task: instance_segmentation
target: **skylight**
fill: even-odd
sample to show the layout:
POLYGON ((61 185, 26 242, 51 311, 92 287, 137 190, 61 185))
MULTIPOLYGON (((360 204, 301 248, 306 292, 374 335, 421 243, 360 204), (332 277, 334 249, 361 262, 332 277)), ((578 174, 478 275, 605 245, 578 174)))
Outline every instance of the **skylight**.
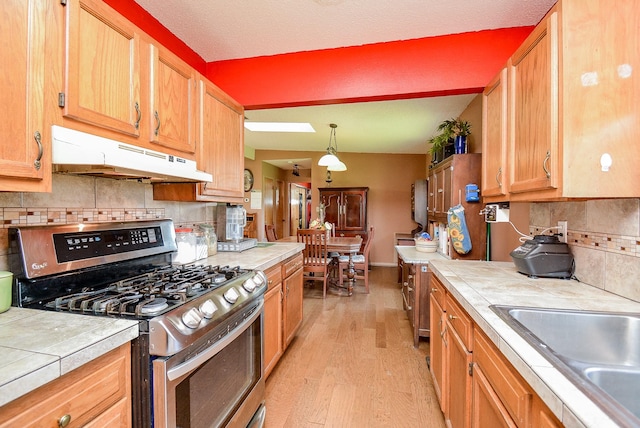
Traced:
POLYGON ((245 121, 244 125, 247 130, 258 132, 288 132, 311 133, 316 133, 310 123, 277 122, 255 122, 245 121))

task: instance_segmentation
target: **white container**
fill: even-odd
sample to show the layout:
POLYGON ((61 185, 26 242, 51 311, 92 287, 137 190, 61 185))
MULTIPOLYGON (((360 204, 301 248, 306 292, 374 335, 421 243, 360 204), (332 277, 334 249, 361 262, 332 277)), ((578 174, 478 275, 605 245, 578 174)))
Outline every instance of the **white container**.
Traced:
POLYGON ((196 233, 191 230, 193 229, 176 229, 176 242, 178 251, 173 260, 174 263, 181 264, 189 263, 208 257, 208 249, 205 236, 201 233, 196 233))
POLYGON ((416 251, 428 253, 435 253, 438 247, 438 241, 430 241, 422 239, 414 239, 415 243, 415 247, 416 251))

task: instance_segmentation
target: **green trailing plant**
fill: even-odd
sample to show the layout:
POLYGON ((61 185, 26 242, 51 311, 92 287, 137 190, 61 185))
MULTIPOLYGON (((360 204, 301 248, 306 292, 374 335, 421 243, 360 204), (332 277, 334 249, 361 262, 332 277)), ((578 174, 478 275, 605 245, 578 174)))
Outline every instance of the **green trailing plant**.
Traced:
POLYGON ((456 136, 467 136, 471 134, 471 124, 467 121, 463 121, 459 119, 452 118, 443 121, 438 127, 437 129, 440 133, 429 140, 430 145, 431 143, 430 153, 434 154, 443 150, 446 145, 453 141, 456 136))

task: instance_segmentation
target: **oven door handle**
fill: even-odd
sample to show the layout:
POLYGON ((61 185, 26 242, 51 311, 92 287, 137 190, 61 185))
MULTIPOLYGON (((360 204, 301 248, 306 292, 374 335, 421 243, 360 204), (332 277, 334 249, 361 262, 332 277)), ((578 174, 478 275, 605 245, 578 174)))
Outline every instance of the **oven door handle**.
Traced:
POLYGON ((240 323, 236 328, 229 332, 226 336, 202 353, 197 355, 193 358, 186 361, 172 368, 167 371, 167 378, 172 381, 196 369, 206 362, 206 361, 214 356, 241 335, 255 320, 259 318, 263 310, 264 301, 261 301, 259 305, 251 315, 240 323))

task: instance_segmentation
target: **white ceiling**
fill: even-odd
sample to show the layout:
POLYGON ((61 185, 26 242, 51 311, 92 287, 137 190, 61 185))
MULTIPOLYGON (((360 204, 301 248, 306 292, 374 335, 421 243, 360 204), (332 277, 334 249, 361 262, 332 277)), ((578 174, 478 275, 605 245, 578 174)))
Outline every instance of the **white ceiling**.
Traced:
MULTIPOLYGON (((206 62, 358 45, 466 32, 537 24, 556 0, 186 0, 135 0, 141 6, 203 58, 206 62)), ((405 153, 427 153, 427 141, 435 132, 438 123, 463 111, 474 95, 446 97, 246 111, 247 119, 254 121, 309 121, 316 130, 316 134, 278 134, 245 132, 245 144, 258 149, 271 149, 324 151, 328 145, 329 123, 337 123, 338 150, 352 152, 405 153)))

